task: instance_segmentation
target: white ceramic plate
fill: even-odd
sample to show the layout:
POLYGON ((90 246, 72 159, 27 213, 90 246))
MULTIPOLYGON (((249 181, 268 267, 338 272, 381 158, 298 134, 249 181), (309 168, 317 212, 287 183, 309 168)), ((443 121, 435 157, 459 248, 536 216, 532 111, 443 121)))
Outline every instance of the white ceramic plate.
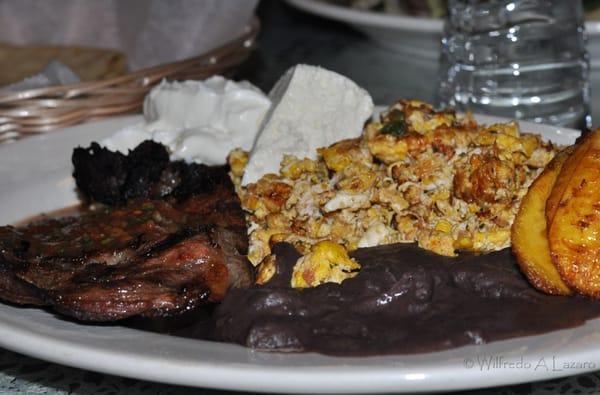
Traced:
MULTIPOLYGON (((439 55, 443 26, 443 21, 439 19, 427 18, 360 10, 318 0, 285 0, 290 4, 304 11, 317 15, 350 24, 370 37, 376 42, 382 46, 414 56, 437 61, 439 55)), ((587 21, 585 26, 588 37, 588 49, 590 56, 592 68, 600 68, 600 21, 587 21)))
MULTIPOLYGON (((259 353, 236 345, 184 339, 118 327, 75 324, 38 309, 18 308, 0 304, 0 347, 54 362, 91 370, 136 378, 177 384, 235 390, 298 393, 366 393, 444 391, 502 385, 554 378, 600 369, 600 320, 595 320, 577 328, 478 346, 468 346, 442 352, 418 355, 359 358, 336 358, 313 354, 259 353)), ((76 203, 74 184, 71 178, 70 154, 75 146, 103 138, 122 127, 139 121, 140 117, 125 117, 82 125, 0 147, 0 224, 10 223, 45 210, 50 210, 76 203)), ((542 133, 546 137, 560 143, 570 143, 577 135, 577 131, 522 123, 522 130, 542 133)), ((485 117, 485 121, 493 122, 493 118, 485 117)))

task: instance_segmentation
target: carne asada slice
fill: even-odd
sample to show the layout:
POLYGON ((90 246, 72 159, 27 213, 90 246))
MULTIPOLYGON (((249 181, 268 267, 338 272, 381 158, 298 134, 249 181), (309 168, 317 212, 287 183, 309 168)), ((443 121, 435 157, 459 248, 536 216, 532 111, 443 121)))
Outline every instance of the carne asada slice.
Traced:
POLYGON ((203 304, 221 301, 230 286, 243 287, 252 283, 252 271, 246 259, 247 239, 243 213, 225 167, 211 167, 174 162, 163 163, 163 155, 155 154, 165 147, 144 143, 134 153, 151 148, 159 166, 150 160, 143 163, 160 174, 142 174, 136 182, 131 180, 132 174, 141 174, 138 170, 140 161, 131 161, 124 155, 112 156, 114 167, 104 156, 116 154, 93 145, 87 149, 76 149, 73 158, 78 185, 84 185, 83 195, 89 201, 102 201, 116 206, 95 204, 78 216, 43 219, 19 228, 10 226, 0 227, 0 298, 17 304, 47 305, 62 313, 81 320, 112 321, 132 316, 161 317, 173 315, 193 309, 203 304), (93 172, 95 161, 100 161, 97 172, 93 172), (95 181, 86 180, 83 176, 93 176, 95 181), (135 184, 135 188, 123 187, 135 184))

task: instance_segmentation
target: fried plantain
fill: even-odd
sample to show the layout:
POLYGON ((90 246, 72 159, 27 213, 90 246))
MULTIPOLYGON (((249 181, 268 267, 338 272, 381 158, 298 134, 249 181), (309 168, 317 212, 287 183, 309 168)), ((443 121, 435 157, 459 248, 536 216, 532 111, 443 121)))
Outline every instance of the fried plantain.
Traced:
POLYGON ((548 204, 546 216, 552 220, 548 222, 548 241, 552 259, 562 278, 570 288, 590 297, 600 297, 600 129, 593 132, 575 147, 574 153, 567 158, 559 174, 553 190, 550 195, 556 201, 550 202, 550 208, 554 212, 548 212, 548 204))
POLYGON ((579 144, 564 149, 569 151, 571 158, 564 163, 551 191, 546 202, 546 223, 549 224, 552 222, 560 201, 570 181, 577 170, 580 160, 589 148, 583 141, 579 144))
POLYGON ((567 149, 558 153, 533 183, 522 201, 511 230, 511 240, 512 248, 521 269, 531 284, 537 289, 548 294, 563 295, 570 295, 572 291, 561 278, 551 258, 547 234, 545 211, 546 201, 562 167, 572 150, 567 149))

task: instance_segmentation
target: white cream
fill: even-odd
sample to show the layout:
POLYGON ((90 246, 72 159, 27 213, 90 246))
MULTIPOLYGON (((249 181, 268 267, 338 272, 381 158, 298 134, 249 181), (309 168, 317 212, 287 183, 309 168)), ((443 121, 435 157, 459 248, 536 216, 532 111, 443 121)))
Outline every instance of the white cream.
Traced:
POLYGON ((339 74, 319 67, 306 65, 297 65, 286 72, 269 94, 272 104, 271 108, 265 117, 249 159, 242 182, 242 186, 255 182, 267 173, 278 173, 281 160, 286 153, 302 158, 316 159, 316 148, 328 146, 341 139, 352 138, 360 136, 365 121, 371 116, 373 109, 373 102, 369 94, 349 79, 339 74))
POLYGON ((101 141, 100 144, 101 145, 112 151, 118 151, 125 154, 145 140, 152 139, 152 134, 146 131, 144 122, 130 126, 128 126, 116 132, 111 136, 101 141))
POLYGON ((126 153, 143 141, 149 139, 162 143, 169 149, 172 159, 179 159, 211 165, 224 164, 228 153, 234 148, 251 149, 261 123, 270 106, 270 100, 257 88, 245 81, 235 82, 219 76, 214 76, 204 81, 162 82, 151 90, 144 102, 144 122, 121 130, 101 143, 109 149, 126 153))

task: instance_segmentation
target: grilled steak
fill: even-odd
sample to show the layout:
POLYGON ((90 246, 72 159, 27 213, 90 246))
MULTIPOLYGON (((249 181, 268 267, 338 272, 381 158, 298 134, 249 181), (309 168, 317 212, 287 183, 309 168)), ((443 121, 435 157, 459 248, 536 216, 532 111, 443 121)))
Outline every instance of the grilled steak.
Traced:
POLYGON ((244 216, 225 167, 213 167, 169 161, 165 147, 146 141, 127 156, 104 149, 95 144, 86 149, 77 148, 73 155, 76 182, 85 200, 95 204, 79 216, 44 219, 20 228, 10 226, 0 227, 0 298, 18 304, 50 306, 57 311, 81 320, 112 321, 136 315, 151 317, 164 317, 193 309, 203 304, 221 301, 230 286, 242 287, 252 283, 252 274, 245 256, 247 244, 244 216))

